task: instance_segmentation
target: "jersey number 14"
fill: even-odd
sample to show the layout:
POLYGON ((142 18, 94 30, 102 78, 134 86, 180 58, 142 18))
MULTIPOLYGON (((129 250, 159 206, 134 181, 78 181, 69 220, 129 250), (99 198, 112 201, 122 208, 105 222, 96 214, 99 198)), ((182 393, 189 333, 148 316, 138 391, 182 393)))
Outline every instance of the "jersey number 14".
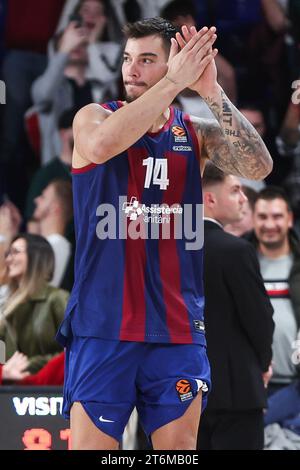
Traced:
POLYGON ((144 188, 149 188, 151 183, 159 186, 161 190, 166 190, 169 184, 168 173, 168 160, 165 158, 161 158, 155 159, 155 161, 153 157, 149 157, 143 161, 143 166, 147 166, 145 179, 144 188))

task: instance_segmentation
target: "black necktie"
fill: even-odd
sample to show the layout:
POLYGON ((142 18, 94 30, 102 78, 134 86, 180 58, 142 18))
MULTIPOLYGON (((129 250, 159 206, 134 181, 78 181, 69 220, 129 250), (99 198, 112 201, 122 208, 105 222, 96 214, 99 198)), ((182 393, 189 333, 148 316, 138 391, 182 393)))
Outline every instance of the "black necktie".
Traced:
POLYGON ((140 19, 141 17, 141 9, 139 4, 137 0, 126 0, 123 5, 123 8, 126 19, 129 22, 134 22, 140 19))

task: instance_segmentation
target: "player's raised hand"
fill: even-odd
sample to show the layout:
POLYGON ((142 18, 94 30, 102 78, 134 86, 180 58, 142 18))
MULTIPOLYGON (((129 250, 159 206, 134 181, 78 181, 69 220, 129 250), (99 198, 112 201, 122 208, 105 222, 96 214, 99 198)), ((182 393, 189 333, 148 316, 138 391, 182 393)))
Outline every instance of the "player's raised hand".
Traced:
POLYGON ((213 44, 216 39, 215 28, 203 28, 198 32, 194 29, 189 30, 185 25, 182 29, 182 34, 178 33, 176 34, 176 42, 173 38, 168 63, 168 67, 167 78, 177 84, 182 88, 194 86, 210 63, 212 63, 217 51, 212 49, 213 44))
POLYGON ((184 51, 192 39, 198 35, 200 39, 198 44, 200 48, 198 56, 200 60, 199 65, 199 72, 198 79, 188 87, 196 91, 201 95, 208 91, 210 88, 214 88, 217 84, 217 72, 214 59, 218 52, 218 50, 213 48, 213 45, 217 37, 216 32, 216 28, 212 26, 209 30, 206 26, 198 32, 195 27, 188 28, 185 24, 181 29, 181 33, 176 33, 176 40, 181 50, 184 51))

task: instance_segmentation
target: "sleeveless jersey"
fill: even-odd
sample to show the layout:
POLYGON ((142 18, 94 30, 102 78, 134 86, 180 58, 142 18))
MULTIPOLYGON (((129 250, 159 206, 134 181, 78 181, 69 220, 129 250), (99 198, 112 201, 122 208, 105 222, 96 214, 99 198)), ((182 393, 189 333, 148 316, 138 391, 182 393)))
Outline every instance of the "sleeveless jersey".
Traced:
MULTIPOLYGON (((188 116, 177 109, 170 107, 170 119, 159 132, 145 134, 127 150, 102 164, 90 164, 83 168, 72 170, 76 243, 75 266, 75 281, 63 322, 56 338, 65 345, 69 335, 97 337, 112 340, 169 343, 194 343, 205 344, 203 316, 204 303, 202 273, 203 269, 203 233, 202 194, 200 168, 200 152, 196 134, 188 116)), ((102 105, 114 112, 124 104, 118 101, 102 105)))

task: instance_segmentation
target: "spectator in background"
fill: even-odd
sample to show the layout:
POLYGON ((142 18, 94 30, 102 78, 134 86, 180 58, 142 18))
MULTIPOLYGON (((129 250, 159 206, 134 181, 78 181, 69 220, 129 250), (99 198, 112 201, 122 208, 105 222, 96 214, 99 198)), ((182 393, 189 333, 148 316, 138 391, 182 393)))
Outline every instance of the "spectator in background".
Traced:
POLYGON ((55 333, 62 319, 68 297, 68 292, 52 287, 48 284, 53 274, 54 266, 54 254, 49 243, 41 236, 29 234, 18 234, 12 241, 6 256, 9 295, 0 316, 0 339, 6 343, 6 353, 8 359, 17 351, 27 356, 29 361, 27 369, 30 373, 36 372, 55 354, 62 350, 54 339, 55 333))
POLYGON ((223 225, 241 220, 243 204, 246 198, 242 191, 239 179, 232 175, 227 175, 208 162, 203 175, 204 225, 204 234, 205 238, 204 253, 205 321, 207 340, 208 355, 211 366, 212 380, 212 388, 207 407, 201 419, 199 433, 199 448, 205 450, 248 450, 262 449, 264 441, 263 428, 263 410, 266 406, 266 396, 265 387, 269 380, 271 371, 269 367, 272 356, 272 336, 273 330, 272 307, 265 291, 254 248, 246 240, 230 235, 223 230, 223 225))
POLYGON ((88 45, 87 49, 89 58, 90 75, 100 79, 104 87, 108 88, 110 95, 115 96, 117 91, 116 84, 116 80, 118 77, 121 54, 122 52, 118 41, 114 38, 108 40, 107 35, 107 24, 109 19, 108 4, 107 0, 79 0, 74 10, 73 15, 77 16, 82 27, 86 29, 88 36, 88 45))
MULTIPOLYGON (((239 111, 244 115, 256 130, 260 136, 264 139, 266 131, 266 126, 264 116, 261 110, 255 105, 250 104, 246 103, 239 107, 239 111)), ((259 191, 265 187, 265 182, 261 180, 254 181, 249 179, 241 178, 241 183, 245 186, 252 187, 255 191, 259 191)))
POLYGON ((285 175, 282 175, 281 183, 285 189, 290 201, 291 206, 295 219, 295 229, 300 236, 300 104, 300 93, 298 87, 293 93, 292 99, 288 107, 280 129, 279 134, 276 139, 277 148, 281 157, 281 167, 283 163, 289 168, 285 175))
POLYGON ((65 358, 64 351, 56 355, 51 359, 35 374, 31 374, 26 370, 29 364, 28 358, 22 353, 16 351, 13 355, 4 365, 0 365, 0 384, 15 383, 19 385, 63 385, 64 377, 64 362, 65 358))
POLYGON ((300 253, 299 239, 293 230, 293 216, 288 198, 282 189, 270 186, 261 191, 258 195, 254 208, 254 231, 249 239, 254 245, 257 251, 262 276, 274 310, 274 318, 275 326, 273 346, 273 376, 270 382, 269 391, 272 393, 286 386, 294 381, 298 375, 296 367, 292 362, 293 348, 293 343, 297 338, 297 333, 300 328, 300 253))
POLYGON ((255 104, 245 103, 239 106, 239 108, 240 112, 245 116, 257 131, 262 138, 265 136, 266 130, 266 125, 263 113, 262 110, 255 104))
MULTIPOLYGON (((30 374, 26 369, 29 363, 28 357, 18 351, 17 350, 9 360, 3 365, 0 364, 0 383, 5 385, 15 383, 22 386, 27 385, 39 386, 50 385, 62 386, 64 381, 64 376, 65 352, 56 355, 51 359, 35 374, 30 374)), ((136 412, 134 410, 124 432, 122 442, 122 450, 132 450, 137 448, 136 437, 136 412)))
POLYGON ((201 0, 194 3, 198 11, 197 23, 200 27, 206 24, 212 24, 216 26, 217 30, 218 38, 216 46, 226 61, 234 68, 238 101, 246 99, 251 95, 251 100, 256 99, 256 94, 261 91, 253 88, 253 83, 249 78, 250 67, 249 60, 251 39, 255 34, 256 28, 262 22, 261 5, 261 0, 226 0, 226 3, 222 0, 206 1, 208 0, 201 0))
POLYGON ((71 167, 73 148, 74 143, 73 138, 72 124, 77 110, 73 108, 64 112, 63 112, 58 121, 58 128, 61 145, 61 152, 49 162, 37 171, 32 180, 27 194, 27 198, 25 214, 25 218, 27 221, 31 219, 35 208, 35 198, 39 196, 49 183, 55 179, 62 179, 71 182, 71 167))
POLYGON ((108 25, 109 33, 119 42, 123 42, 124 38, 122 32, 122 28, 126 23, 148 18, 159 16, 160 11, 169 0, 108 0, 109 12, 109 21, 108 25))
POLYGON ((5 258, 5 254, 9 247, 13 236, 18 232, 22 220, 21 215, 19 211, 13 203, 9 200, 4 200, 0 207, 0 313, 8 295, 8 289, 7 284, 8 280, 7 275, 7 270, 5 258))
POLYGON ((287 50, 290 40, 286 36, 290 27, 290 21, 288 17, 287 5, 290 0, 260 0, 261 6, 262 19, 260 23, 256 28, 249 42, 248 52, 249 69, 248 92, 245 88, 245 93, 248 99, 252 98, 256 101, 264 102, 268 113, 268 125, 276 131, 281 121, 289 98, 290 76, 287 50))
POLYGON ((3 62, 2 77, 6 84, 6 104, 3 108, 3 125, 0 150, 0 159, 5 161, 6 165, 5 170, 8 182, 7 191, 14 202, 21 207, 24 201, 23 195, 26 188, 28 176, 24 170, 25 162, 27 163, 27 174, 33 165, 30 149, 27 142, 24 126, 24 114, 31 104, 30 89, 34 80, 43 73, 47 62, 46 54, 47 44, 54 32, 65 1, 66 0, 28 0, 24 1, 14 0, 8 0, 7 5, 5 40, 6 55, 3 62))
MULTIPOLYGON (((106 19, 104 4, 101 0, 86 0, 80 3, 79 13, 92 4, 98 8, 93 17, 93 28, 90 21, 84 21, 80 14, 76 20, 70 22, 64 31, 56 36, 50 48, 48 64, 44 74, 35 81, 32 88, 32 95, 34 104, 39 114, 39 121, 41 133, 42 147, 41 151, 43 165, 59 154, 61 150, 57 127, 58 119, 64 110, 75 107, 77 110, 93 101, 98 103, 111 98, 116 92, 116 81, 118 74, 118 65, 120 54, 120 45, 110 42, 104 42, 99 40, 104 30, 106 19)), ((88 19, 93 15, 89 14, 88 19)))
MULTIPOLYGON (((32 219, 27 223, 27 232, 43 235, 49 242, 54 252, 55 258, 55 266, 52 279, 51 284, 56 287, 60 286, 70 290, 73 284, 73 260, 72 245, 66 237, 67 227, 73 216, 72 197, 72 186, 70 182, 58 179, 52 181, 35 200, 36 206, 32 219)), ((6 244, 10 242, 20 229, 22 220, 19 211, 10 201, 0 208, 0 232, 4 236, 6 244)))
POLYGON ((224 229, 226 232, 236 236, 241 236, 248 232, 253 230, 253 213, 255 201, 257 196, 257 192, 251 188, 246 186, 242 186, 242 191, 248 199, 244 201, 241 213, 241 219, 225 225, 224 229))
POLYGON ((299 49, 300 41, 300 4, 299 0, 281 0, 287 3, 285 10, 288 16, 288 21, 290 27, 286 36, 288 40, 286 41, 287 45, 289 62, 290 80, 292 81, 299 78, 300 62, 300 53, 299 49))
POLYGON ((50 244, 54 252, 55 258, 55 269, 53 277, 51 281, 51 285, 58 286, 62 286, 66 288, 71 289, 73 283, 73 279, 65 279, 66 270, 72 254, 72 245, 66 237, 66 233, 68 224, 73 218, 72 189, 71 183, 67 181, 57 179, 52 181, 35 200, 36 207, 33 216, 33 220, 29 222, 28 231, 37 233, 45 237, 50 244))
MULTIPOLYGON (((170 21, 179 28, 183 25, 192 26, 196 26, 196 10, 194 2, 191 0, 185 0, 183 3, 182 0, 173 0, 166 5, 160 12, 160 16, 170 21)), ((215 59, 218 72, 218 81, 231 101, 235 104, 237 101, 237 89, 234 69, 228 61, 219 53, 215 59)), ((197 95, 192 93, 188 90, 184 90, 179 97, 180 101, 182 101, 184 107, 184 97, 188 102, 188 98, 195 97, 197 95)), ((190 110, 186 109, 186 112, 191 113, 193 112, 190 110)), ((197 114, 196 110, 195 114, 197 114)))
POLYGON ((4 37, 5 23, 6 15, 7 1, 5 0, 0 0, 0 80, 2 77, 2 72, 1 74, 2 66, 2 62, 4 54, 4 37))
POLYGON ((288 17, 288 4, 293 2, 293 0, 261 0, 261 2, 264 13, 269 25, 274 32, 278 33, 287 32, 291 25, 290 21, 288 17))
MULTIPOLYGON (((300 379, 294 381, 289 385, 280 389, 269 397, 268 402, 268 408, 266 411, 264 418, 266 429, 265 428, 266 437, 269 437, 271 444, 275 444, 274 450, 287 450, 287 441, 288 441, 290 445, 288 449, 292 449, 299 450, 300 420, 300 379), (280 443, 278 425, 285 430, 293 431, 291 433, 287 432, 285 440, 281 441, 283 447, 279 447, 280 443), (272 426, 275 422, 278 426, 272 426), (294 439, 292 436, 294 433, 294 439)), ((300 353, 298 345, 298 355, 300 353)))

